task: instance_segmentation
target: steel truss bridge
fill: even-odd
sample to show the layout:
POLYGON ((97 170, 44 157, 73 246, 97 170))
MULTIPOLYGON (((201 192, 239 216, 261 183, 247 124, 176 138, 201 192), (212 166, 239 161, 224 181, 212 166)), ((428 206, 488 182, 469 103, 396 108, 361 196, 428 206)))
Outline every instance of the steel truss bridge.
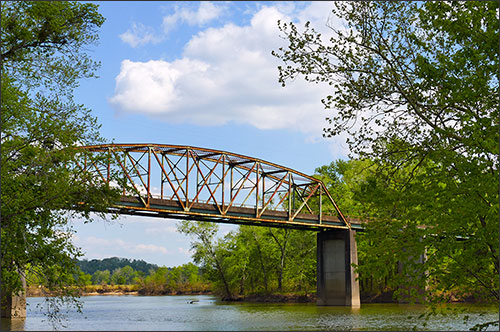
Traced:
POLYGON ((121 189, 122 194, 120 199, 109 211, 121 214, 242 224, 315 230, 342 229, 362 230, 361 221, 344 216, 322 181, 292 169, 259 159, 233 153, 218 150, 187 146, 160 144, 106 144, 81 147, 83 156, 77 164, 84 172, 91 172, 95 181, 100 181, 121 189))

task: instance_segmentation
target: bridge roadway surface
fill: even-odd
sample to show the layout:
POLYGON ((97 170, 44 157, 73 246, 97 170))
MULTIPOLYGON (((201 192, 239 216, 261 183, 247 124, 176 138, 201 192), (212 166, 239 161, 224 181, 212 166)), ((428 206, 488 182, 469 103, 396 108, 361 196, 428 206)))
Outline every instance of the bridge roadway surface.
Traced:
MULTIPOLYGON (((230 207, 225 216, 218 215, 218 210, 216 204, 198 203, 194 202, 190 211, 184 211, 183 207, 175 200, 150 198, 150 207, 145 207, 138 197, 123 196, 109 212, 116 212, 120 214, 162 218, 171 219, 182 219, 237 224, 283 228, 288 228, 319 231, 335 228, 347 228, 343 222, 336 216, 331 216, 323 215, 320 223, 319 218, 319 214, 312 214, 300 213, 295 217, 293 221, 288 220, 288 214, 286 211, 272 210, 266 210, 259 219, 254 218, 256 214, 255 208, 245 207, 230 207)), ((345 216, 345 218, 350 224, 352 230, 363 231, 364 229, 362 220, 345 216)))

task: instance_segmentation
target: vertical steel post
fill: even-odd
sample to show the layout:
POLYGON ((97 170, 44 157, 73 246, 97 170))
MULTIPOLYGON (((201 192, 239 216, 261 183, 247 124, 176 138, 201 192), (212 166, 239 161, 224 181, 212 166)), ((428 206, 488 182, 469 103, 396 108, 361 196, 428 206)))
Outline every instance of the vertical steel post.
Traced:
POLYGON ((233 198, 233 170, 234 166, 229 166, 231 167, 230 174, 230 202, 232 202, 233 198))
MULTIPOLYGON (((196 172, 196 194, 198 193, 199 189, 199 174, 201 170, 199 168, 196 172)), ((196 202, 199 202, 199 195, 196 195, 196 202)), ((197 166, 199 167, 200 164, 199 161, 198 159, 197 166)), ((193 161, 195 162, 194 159, 193 161)))
POLYGON ((107 184, 109 187, 110 179, 110 148, 108 148, 107 153, 107 184))
MULTIPOLYGON (((123 179, 124 183, 123 188, 123 193, 124 197, 126 193, 126 184, 127 176, 126 172, 127 172, 126 166, 127 160, 126 156, 126 152, 124 152, 124 162, 123 166, 124 170, 123 179)), ((119 156, 118 157, 119 159, 119 156)))
POLYGON ((256 176, 256 180, 255 184, 256 190, 256 205, 255 203, 256 209, 256 217, 259 217, 259 212, 258 214, 259 208, 259 169, 260 163, 258 162, 256 162, 256 171, 255 169, 256 176))
POLYGON ((150 207, 151 190, 151 151, 151 147, 148 147, 148 169, 147 188, 147 207, 150 207))
POLYGON ((162 154, 161 164, 162 168, 161 173, 161 191, 160 196, 162 200, 163 198, 163 190, 164 180, 164 176, 165 176, 163 171, 164 167, 163 168, 164 164, 164 155, 162 152, 161 156, 162 154))
POLYGON ((188 185, 189 183, 189 154, 190 150, 188 149, 186 149, 186 171, 185 175, 186 179, 185 198, 185 209, 188 209, 189 205, 188 191, 189 187, 188 185))
POLYGON ((320 186, 319 189, 319 224, 323 223, 322 222, 322 186, 320 186))
POLYGON ((222 205, 221 209, 224 214, 225 209, 224 207, 225 203, 225 182, 225 170, 226 156, 227 155, 223 154, 222 172, 221 176, 222 176, 221 182, 222 180, 222 201, 221 199, 222 205))
POLYGON ((288 197, 288 220, 291 221, 292 213, 292 197, 293 193, 292 192, 293 185, 292 180, 292 176, 290 172, 288 173, 289 177, 289 185, 288 192, 289 190, 288 197))
POLYGON ((265 194, 265 174, 263 174, 261 178, 262 180, 262 201, 261 199, 262 203, 260 204, 262 204, 262 208, 264 208, 265 194))

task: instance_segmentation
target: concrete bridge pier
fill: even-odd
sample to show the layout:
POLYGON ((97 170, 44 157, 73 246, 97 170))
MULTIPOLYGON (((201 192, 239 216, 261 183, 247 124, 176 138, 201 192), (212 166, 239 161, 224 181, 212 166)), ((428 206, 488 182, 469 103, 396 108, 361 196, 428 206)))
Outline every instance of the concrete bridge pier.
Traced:
POLYGON ((26 281, 24 275, 20 272, 21 283, 22 281, 23 290, 17 294, 4 294, 4 291, 2 289, 0 296, 0 318, 26 318, 26 281))
POLYGON ((339 229, 337 230, 322 231, 317 234, 317 305, 347 306, 354 307, 360 307, 359 283, 356 279, 357 276, 351 264, 358 264, 356 242, 354 236, 356 231, 339 229))
MULTIPOLYGON (((427 259, 427 253, 424 247, 423 252, 419 255, 409 257, 407 262, 398 261, 398 274, 404 274, 406 278, 413 280, 415 275, 418 278, 427 278, 427 271, 418 271, 422 269, 417 266, 423 266, 427 259), (415 267, 409 272, 404 273, 406 265, 411 266, 415 267)), ((424 303, 426 299, 425 296, 425 291, 427 288, 426 280, 422 287, 417 286, 413 286, 403 285, 400 287, 404 290, 405 294, 414 292, 417 297, 411 297, 407 295, 401 295, 397 302, 402 303, 409 303, 413 301, 417 303, 424 303)), ((406 251, 406 249, 404 248, 401 250, 406 251)))

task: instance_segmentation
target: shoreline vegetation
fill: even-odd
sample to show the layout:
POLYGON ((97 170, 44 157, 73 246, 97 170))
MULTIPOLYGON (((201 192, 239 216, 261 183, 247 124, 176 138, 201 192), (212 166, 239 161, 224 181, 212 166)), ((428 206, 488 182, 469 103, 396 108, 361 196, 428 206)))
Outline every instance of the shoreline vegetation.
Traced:
MULTIPOLYGON (((197 289, 183 289, 168 291, 151 291, 134 284, 135 285, 87 285, 82 288, 76 289, 79 296, 113 295, 129 295, 152 296, 177 295, 213 295, 212 291, 204 287, 197 289)), ((48 289, 42 286, 28 286, 26 293, 27 297, 50 297, 57 296, 56 292, 48 290, 48 289)))
MULTIPOLYGON (((233 270, 228 270, 222 275, 205 265, 200 267, 192 263, 174 267, 159 266, 138 260, 113 257, 100 260, 78 261, 78 270, 63 287, 46 287, 40 273, 34 268, 28 269, 27 282, 27 297, 55 297, 64 294, 73 294, 77 296, 121 295, 143 296, 212 295, 224 302, 285 303, 316 303, 314 270, 311 266, 311 273, 294 279, 285 273, 279 278, 281 274, 273 275, 273 269, 264 268, 252 270, 248 267, 249 262, 244 262, 243 267, 247 267, 241 276, 233 270)), ((391 287, 382 281, 366 277, 360 280, 360 303, 408 303, 395 296, 396 292, 400 291, 399 287, 391 287)), ((448 303, 464 302, 469 303, 482 302, 472 294, 465 296, 455 288, 445 293, 435 290, 434 296, 441 296, 448 303)), ((253 229, 244 229, 244 231, 259 232, 253 229)), ((289 261, 288 268, 292 267, 293 259, 289 261)), ((237 266, 239 262, 229 262, 237 266)), ((272 233, 276 238, 280 234, 272 233)), ((267 233, 258 235, 264 237, 267 233)), ((284 235, 296 235, 292 233, 284 235)))
MULTIPOLYGON (((174 291, 147 291, 141 288, 137 285, 88 285, 78 291, 79 296, 118 295, 154 296, 171 296, 194 295, 218 295, 209 289, 176 290, 174 291)), ((281 303, 303 303, 316 302, 316 294, 310 294, 282 293, 284 294, 270 293, 272 294, 258 294, 240 295, 230 299, 221 298, 223 301, 232 302, 258 302, 281 303)), ((50 291, 44 287, 38 286, 31 286, 27 288, 27 297, 49 297, 56 296, 55 292, 50 291)))
MULTIPOLYGON (((211 295, 218 296, 222 301, 229 302, 249 302, 272 303, 316 303, 316 293, 283 293, 253 294, 239 295, 231 299, 222 298, 216 293, 206 287, 197 289, 184 289, 165 291, 149 291, 142 288, 138 285, 87 285, 78 291, 79 296, 121 296, 125 295, 142 296, 171 296, 194 295, 211 295)), ((361 303, 399 303, 397 300, 393 299, 392 292, 384 292, 373 296, 361 295, 361 303)), ((28 297, 49 297, 56 296, 55 292, 50 291, 44 287, 38 286, 29 286, 26 293, 28 297)), ((473 303, 477 302, 472 297, 464 300, 459 300, 454 298, 449 302, 456 303, 473 303)))

